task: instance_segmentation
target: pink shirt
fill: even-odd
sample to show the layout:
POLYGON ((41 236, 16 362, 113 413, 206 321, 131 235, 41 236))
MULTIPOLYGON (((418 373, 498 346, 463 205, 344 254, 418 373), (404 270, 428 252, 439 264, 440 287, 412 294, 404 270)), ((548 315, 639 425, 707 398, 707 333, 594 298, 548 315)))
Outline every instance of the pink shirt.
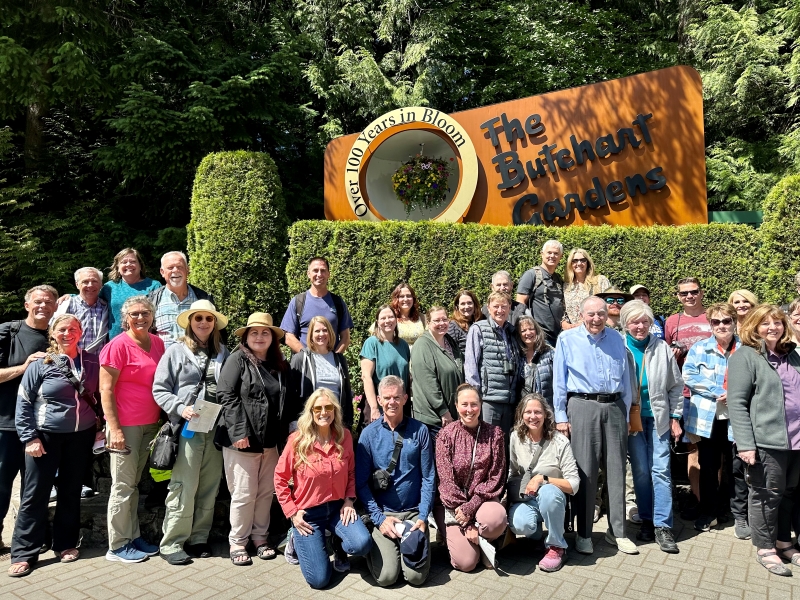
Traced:
POLYGON ((154 424, 159 420, 160 408, 154 400, 152 390, 155 373, 158 363, 165 351, 164 342, 157 336, 150 334, 151 346, 149 353, 142 350, 126 332, 115 337, 102 350, 100 356, 101 366, 117 369, 120 373, 114 390, 119 421, 121 426, 133 426, 154 424))
POLYGON ((291 434, 275 469, 274 480, 277 497, 285 515, 290 517, 300 510, 319 506, 327 502, 355 497, 355 464, 352 437, 349 430, 345 430, 341 459, 335 445, 331 444, 327 453, 317 442, 313 447, 313 453, 309 458, 311 465, 302 464, 295 468, 294 440, 298 434, 296 432, 291 434), (293 478, 293 490, 289 488, 289 482, 293 478))

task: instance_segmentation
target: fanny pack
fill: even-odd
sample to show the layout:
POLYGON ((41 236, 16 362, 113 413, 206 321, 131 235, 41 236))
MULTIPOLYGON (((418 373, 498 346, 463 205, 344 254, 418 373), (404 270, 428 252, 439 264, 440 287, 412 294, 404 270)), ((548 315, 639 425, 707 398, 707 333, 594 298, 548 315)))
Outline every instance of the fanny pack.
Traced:
POLYGON ((384 491, 388 489, 391 483, 391 475, 396 467, 403 444, 403 439, 399 432, 395 441, 393 454, 390 462, 386 469, 378 469, 373 472, 369 480, 369 486, 374 491, 384 491))

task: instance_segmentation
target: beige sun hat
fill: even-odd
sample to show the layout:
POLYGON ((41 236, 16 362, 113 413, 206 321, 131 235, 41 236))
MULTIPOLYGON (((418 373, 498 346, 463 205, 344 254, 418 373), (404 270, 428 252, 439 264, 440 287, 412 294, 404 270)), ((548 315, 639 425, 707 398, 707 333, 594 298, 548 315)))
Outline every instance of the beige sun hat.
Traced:
POLYGON ((257 312, 252 314, 248 317, 247 324, 243 327, 236 329, 234 333, 238 337, 242 337, 247 329, 253 327, 267 327, 275 334, 277 339, 279 340, 283 338, 285 333, 281 328, 274 326, 272 317, 269 313, 257 312))
POLYGON ((228 318, 216 310, 215 306, 208 300, 203 299, 195 301, 191 304, 190 308, 180 313, 177 318, 177 324, 184 329, 188 329, 190 321, 193 315, 198 312, 207 312, 213 314, 216 320, 215 326, 218 331, 226 327, 228 323, 228 318))

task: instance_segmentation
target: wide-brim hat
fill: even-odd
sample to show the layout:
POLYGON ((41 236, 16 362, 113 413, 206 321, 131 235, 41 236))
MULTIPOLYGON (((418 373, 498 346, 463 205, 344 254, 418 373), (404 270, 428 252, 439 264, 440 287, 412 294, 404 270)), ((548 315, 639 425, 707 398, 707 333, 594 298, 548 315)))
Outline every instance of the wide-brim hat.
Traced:
POLYGON ((246 325, 235 330, 235 335, 239 337, 243 336, 246 330, 252 327, 267 327, 275 334, 278 340, 282 339, 286 333, 281 328, 274 326, 272 317, 269 313, 257 312, 249 316, 246 325))
POLYGON ((605 300, 607 298, 611 296, 622 296, 626 301, 630 301, 634 299, 632 295, 623 291, 613 285, 612 287, 603 292, 595 294, 596 296, 605 300))
POLYGON ((215 306, 208 300, 204 299, 195 301, 191 304, 190 308, 180 313, 177 318, 177 324, 184 329, 188 329, 189 324, 193 315, 199 312, 205 312, 210 313, 215 316, 216 321, 215 326, 218 331, 226 327, 228 323, 228 318, 216 310, 215 306))
POLYGON ((639 284, 632 286, 629 291, 630 295, 635 295, 638 291, 642 290, 648 294, 648 296, 650 295, 650 291, 649 290, 646 286, 639 284))

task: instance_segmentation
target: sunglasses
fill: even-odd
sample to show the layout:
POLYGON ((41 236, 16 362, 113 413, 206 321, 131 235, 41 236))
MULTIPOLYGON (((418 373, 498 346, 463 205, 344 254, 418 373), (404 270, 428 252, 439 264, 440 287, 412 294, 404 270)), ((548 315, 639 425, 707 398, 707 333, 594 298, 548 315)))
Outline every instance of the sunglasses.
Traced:
POLYGON ((699 295, 700 291, 699 289, 693 289, 695 290, 680 291, 678 292, 678 296, 680 297, 695 296, 699 295))
POLYGON ((207 322, 211 323, 215 321, 215 317, 210 315, 208 316, 198 315, 194 315, 193 320, 194 318, 194 321, 199 323, 205 320, 207 322))
POLYGON ((580 263, 584 264, 588 264, 588 259, 584 258, 576 258, 571 261, 573 265, 574 264, 580 264, 580 263))
POLYGON ((323 413, 334 412, 335 408, 333 404, 328 404, 321 406, 316 406, 312 407, 313 414, 319 414, 323 413))
POLYGON ((745 464, 745 481, 748 486, 754 489, 757 489, 774 492, 779 491, 778 488, 770 488, 762 487, 766 481, 766 476, 763 463, 758 463, 758 462, 752 465, 745 464), (761 485, 753 485, 755 484, 763 484, 761 485))
POLYGON ((138 312, 134 312, 128 313, 128 316, 133 318, 135 319, 142 318, 146 318, 150 316, 151 316, 152 312, 150 311, 142 311, 138 312))
POLYGON ((732 318, 715 319, 711 318, 713 319, 710 319, 710 324, 715 327, 721 325, 731 325, 733 321, 732 318))
MULTIPOLYGON (((670 441, 670 450, 672 454, 677 456, 682 455, 688 455, 697 452, 696 447, 690 450, 684 451, 678 451, 678 444, 681 442, 676 442, 673 438, 670 441)), ((684 446, 688 449, 688 444, 684 446)))
POLYGON ((112 454, 125 455, 131 455, 131 447, 126 445, 123 450, 113 449, 107 446, 103 446, 92 450, 94 454, 98 455, 107 452, 112 454))
POLYGON ((621 306, 625 304, 626 303, 626 299, 622 298, 615 298, 607 297, 609 298, 605 298, 605 300, 606 304, 611 305, 615 304, 615 303, 621 306))

